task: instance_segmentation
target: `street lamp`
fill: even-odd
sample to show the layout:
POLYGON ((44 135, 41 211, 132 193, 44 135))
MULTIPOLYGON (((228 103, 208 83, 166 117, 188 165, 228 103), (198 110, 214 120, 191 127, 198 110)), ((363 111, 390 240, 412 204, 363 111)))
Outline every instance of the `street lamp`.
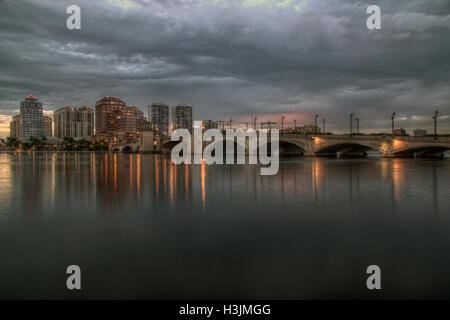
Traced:
POLYGON ((357 126, 357 134, 359 134, 359 118, 356 118, 357 126))
POLYGON ((281 118, 281 131, 283 134, 284 122, 285 116, 283 115, 281 118))
POLYGON ((395 118, 396 114, 397 113, 393 112, 391 117, 392 123, 392 136, 394 136, 395 128, 395 118))
POLYGON ((352 125, 353 113, 351 113, 350 116, 350 135, 352 135, 352 128, 353 130, 352 125))
POLYGON ((326 134, 325 127, 325 119, 322 118, 323 128, 323 134, 326 134))
POLYGON ((437 140, 437 121, 439 112, 437 111, 435 111, 435 113, 433 117, 434 123, 434 140, 437 140))
POLYGON ((296 120, 294 120, 294 130, 296 130, 296 120))
POLYGON ((315 126, 314 131, 316 135, 317 133, 317 120, 318 116, 316 113, 315 118, 315 126))

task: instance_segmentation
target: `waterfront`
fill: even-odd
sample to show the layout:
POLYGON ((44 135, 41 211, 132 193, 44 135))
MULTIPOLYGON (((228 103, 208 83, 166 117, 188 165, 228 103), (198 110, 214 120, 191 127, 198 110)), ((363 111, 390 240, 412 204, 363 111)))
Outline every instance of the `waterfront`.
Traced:
POLYGON ((278 175, 261 177, 258 166, 240 165, 207 166, 203 165, 175 166, 166 155, 103 153, 0 153, 0 251, 3 257, 0 267, 0 298, 7 298, 362 298, 450 298, 450 247, 448 209, 450 205, 450 159, 385 159, 377 157, 353 159, 310 158, 282 159, 278 175), (75 263, 82 268, 82 291, 70 293, 65 286, 65 267, 75 263), (382 291, 369 293, 365 285, 365 268, 372 264, 380 265, 382 272, 382 291))

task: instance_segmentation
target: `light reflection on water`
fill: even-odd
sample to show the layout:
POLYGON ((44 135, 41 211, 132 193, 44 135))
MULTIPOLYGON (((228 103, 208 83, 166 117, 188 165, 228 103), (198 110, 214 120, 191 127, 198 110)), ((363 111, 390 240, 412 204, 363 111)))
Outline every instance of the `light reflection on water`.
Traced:
POLYGON ((7 257, 0 266, 0 297, 15 298, 25 297, 58 298, 72 297, 64 289, 65 266, 78 262, 87 275, 86 290, 78 297, 95 298, 327 298, 371 297, 365 289, 365 266, 378 262, 386 272, 382 297, 450 297, 450 262, 449 253, 450 160, 365 158, 361 159, 300 158, 282 160, 277 176, 261 176, 259 167, 242 165, 174 165, 167 156, 140 154, 86 153, 6 153, 0 154, 0 250, 7 257), (119 276, 125 279, 111 290, 110 279, 119 276), (41 270, 37 273, 28 272, 34 268, 41 270))

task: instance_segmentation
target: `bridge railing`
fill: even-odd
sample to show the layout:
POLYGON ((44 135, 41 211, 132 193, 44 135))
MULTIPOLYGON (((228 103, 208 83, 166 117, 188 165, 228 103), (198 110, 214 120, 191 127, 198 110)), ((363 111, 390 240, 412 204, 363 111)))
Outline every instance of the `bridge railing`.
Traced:
POLYGON ((345 134, 341 135, 321 134, 304 134, 290 133, 280 132, 280 136, 287 137, 292 137, 314 138, 314 137, 326 139, 347 140, 373 140, 377 141, 384 140, 388 140, 392 139, 408 141, 412 141, 435 142, 450 142, 450 136, 437 136, 436 139, 432 136, 426 136, 422 137, 416 136, 403 136, 381 135, 362 135, 354 134, 356 135, 345 134))

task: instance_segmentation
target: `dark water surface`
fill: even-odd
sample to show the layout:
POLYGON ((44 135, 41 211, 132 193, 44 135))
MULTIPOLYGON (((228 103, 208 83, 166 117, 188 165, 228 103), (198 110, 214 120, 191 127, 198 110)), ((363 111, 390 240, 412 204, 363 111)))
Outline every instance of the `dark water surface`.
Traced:
POLYGON ((239 165, 206 166, 202 165, 174 166, 168 157, 156 155, 88 153, 2 153, 0 160, 0 298, 277 298, 450 298, 450 159, 433 160, 417 159, 341 159, 311 158, 282 160, 277 176, 261 176, 259 167, 239 165), (66 267, 72 264, 80 265, 82 272, 82 290, 77 292, 66 290, 66 267), (382 290, 374 292, 366 289, 366 267, 372 264, 380 265, 382 273, 382 290))

